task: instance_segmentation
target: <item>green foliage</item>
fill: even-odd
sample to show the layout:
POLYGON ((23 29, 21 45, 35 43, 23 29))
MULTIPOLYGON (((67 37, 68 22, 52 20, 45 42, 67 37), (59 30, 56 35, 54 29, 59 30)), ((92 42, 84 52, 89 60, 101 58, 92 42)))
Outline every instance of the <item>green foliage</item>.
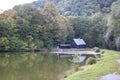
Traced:
POLYGON ((31 51, 36 49, 37 47, 34 43, 30 43, 28 46, 28 49, 31 50, 31 51))
POLYGON ((27 48, 28 44, 25 42, 16 38, 13 39, 12 38, 9 44, 10 45, 10 49, 9 50, 13 51, 26 50, 27 50, 27 48))
POLYGON ((47 16, 58 16, 59 14, 59 13, 54 3, 50 2, 48 2, 44 5, 46 6, 43 8, 43 15, 49 14, 47 13, 51 14, 47 16), (44 14, 44 13, 45 13, 46 14, 44 14))
POLYGON ((114 28, 114 33, 113 33, 115 44, 116 42, 116 49, 119 50, 120 50, 120 0, 117 1, 117 2, 113 4, 112 9, 113 10, 112 13, 113 22, 114 28))
POLYGON ((0 50, 2 51, 9 50, 10 46, 9 45, 9 40, 5 37, 1 37, 0 40, 0 50))
POLYGON ((99 52, 101 53, 99 54, 104 54, 106 52, 103 50, 99 52))
POLYGON ((79 64, 75 64, 74 67, 75 67, 75 71, 79 71, 80 65, 79 64))
POLYGON ((89 45, 95 46, 104 47, 104 42, 103 38, 104 32, 105 32, 107 27, 106 26, 106 21, 103 16, 104 15, 102 15, 98 13, 98 14, 95 15, 90 17, 79 17, 71 19, 71 22, 75 33, 75 37, 79 38, 77 37, 79 37, 84 39, 87 43, 89 45))
POLYGON ((37 49, 41 49, 44 45, 43 41, 40 41, 38 40, 36 41, 35 42, 36 47, 37 45, 37 49))
POLYGON ((100 52, 100 48, 96 47, 94 47, 94 51, 96 52, 100 52))
MULTIPOLYGON (((113 2, 113 0, 101 0, 103 1, 95 0, 86 0, 82 1, 74 0, 49 0, 43 1, 45 0, 38 0, 38 2, 42 2, 40 5, 43 4, 44 8, 42 7, 43 9, 36 8, 33 4, 27 4, 15 6, 12 10, 5 11, 4 13, 0 14, 0 38, 6 37, 9 41, 7 45, 10 48, 6 48, 2 49, 1 47, 1 50, 28 50, 38 50, 42 48, 50 48, 54 47, 60 43, 69 43, 71 42, 73 38, 83 38, 86 42, 88 46, 96 46, 104 48, 105 46, 105 42, 104 44, 103 36, 106 30, 107 26, 107 20, 102 16, 106 16, 106 15, 99 12, 101 11, 104 13, 103 9, 109 9, 111 5, 113 2), (59 14, 67 15, 71 15, 73 17, 66 17, 59 14), (62 9, 58 11, 57 8, 58 8, 62 9), (14 39, 12 38, 17 38, 13 42, 14 39), (52 1, 54 2, 49 2, 46 1, 52 1), (81 16, 81 15, 86 15, 82 17, 81 16), (46 4, 44 5, 45 2, 47 2, 46 4), (57 7, 54 5, 57 4, 57 7)), ((112 29, 114 35, 113 36, 111 31, 111 36, 107 38, 108 43, 111 42, 109 46, 113 46, 109 49, 116 49, 117 47, 118 51, 120 47, 119 42, 120 41, 119 34, 120 29, 119 26, 119 0, 117 4, 117 2, 113 4, 111 15, 113 21, 109 21, 113 23, 111 24, 115 26, 113 31, 112 29), (112 40, 108 41, 109 40, 110 39, 109 38, 112 40)), ((37 5, 37 1, 35 3, 38 7, 39 3, 37 5)), ((110 31, 109 28, 108 31, 110 31)))
POLYGON ((85 64, 87 65, 91 65, 96 63, 96 59, 92 57, 90 57, 87 59, 85 64))
POLYGON ((46 26, 49 26, 46 28, 50 29, 50 32, 53 32, 54 36, 55 39, 53 39, 57 41, 55 42, 59 42, 63 41, 64 42, 66 37, 68 36, 68 27, 70 29, 68 24, 68 20, 66 19, 64 18, 66 17, 61 16, 57 10, 56 5, 55 7, 54 3, 50 2, 47 2, 44 8, 43 7, 42 13, 44 17, 46 24, 46 26))
POLYGON ((116 61, 118 58, 119 60, 120 54, 119 55, 120 52, 109 50, 111 51, 105 50, 104 58, 95 64, 88 67, 82 71, 80 72, 75 73, 69 76, 65 79, 63 80, 99 80, 101 76, 111 73, 118 71, 118 63, 116 61))
POLYGON ((117 73, 120 74, 120 70, 118 70, 117 73))
POLYGON ((120 0, 117 0, 112 6, 112 10, 110 15, 108 19, 108 28, 106 32, 105 39, 107 46, 109 49, 113 49, 120 50, 120 14, 119 16, 120 12, 120 0))
POLYGON ((36 7, 43 8, 46 2, 54 2, 56 5, 60 13, 65 16, 90 16, 94 14, 95 13, 99 12, 106 13, 110 13, 111 9, 111 7, 112 3, 116 1, 117 0, 73 0, 75 1, 71 0, 36 0, 38 1, 34 1, 33 3, 36 7))
MULTIPOLYGON (((37 50, 43 48, 49 48, 49 49, 55 46, 60 42, 65 42, 66 39, 68 35, 68 33, 72 33, 72 29, 73 28, 69 27, 69 22, 65 17, 61 16, 57 10, 56 5, 55 7, 54 3, 48 2, 50 3, 47 3, 43 10, 41 10, 35 7, 34 5, 30 4, 19 5, 14 7, 13 10, 9 10, 1 14, 0 15, 0 38, 5 37, 9 40, 9 42, 8 46, 10 46, 10 48, 2 49, 1 47, 1 50, 19 51, 20 50, 37 50), (68 30, 69 28, 69 32, 68 30)), ((2 43, 1 46, 3 45, 2 43)))

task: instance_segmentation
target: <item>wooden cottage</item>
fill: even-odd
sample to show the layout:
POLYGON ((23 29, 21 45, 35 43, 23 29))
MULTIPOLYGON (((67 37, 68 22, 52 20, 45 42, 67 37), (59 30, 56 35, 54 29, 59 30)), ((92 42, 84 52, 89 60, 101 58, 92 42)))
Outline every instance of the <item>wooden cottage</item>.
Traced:
POLYGON ((60 49, 67 49, 71 48, 71 44, 60 44, 58 45, 60 49))
POLYGON ((74 38, 70 44, 60 44, 59 43, 58 48, 63 49, 78 48, 86 48, 86 44, 84 40, 79 38, 75 39, 74 38))

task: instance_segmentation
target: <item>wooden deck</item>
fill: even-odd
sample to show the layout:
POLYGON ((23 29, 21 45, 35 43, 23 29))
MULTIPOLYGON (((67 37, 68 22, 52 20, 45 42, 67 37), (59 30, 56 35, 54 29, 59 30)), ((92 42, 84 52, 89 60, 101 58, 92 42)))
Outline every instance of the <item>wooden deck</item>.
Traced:
POLYGON ((51 53, 62 55, 62 54, 65 55, 76 55, 74 54, 80 55, 84 55, 82 54, 87 55, 99 55, 101 53, 97 53, 91 50, 86 50, 88 51, 82 50, 67 50, 61 49, 57 51, 52 51, 51 53))

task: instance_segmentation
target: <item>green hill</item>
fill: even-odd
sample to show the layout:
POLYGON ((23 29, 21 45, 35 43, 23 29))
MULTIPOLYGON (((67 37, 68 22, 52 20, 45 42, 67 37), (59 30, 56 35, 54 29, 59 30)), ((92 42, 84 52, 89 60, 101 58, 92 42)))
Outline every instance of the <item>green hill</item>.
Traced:
POLYGON ((46 2, 54 2, 56 5, 60 13, 65 16, 83 16, 81 15, 89 16, 95 13, 100 12, 105 13, 109 13, 111 10, 111 8, 110 8, 113 2, 117 1, 115 0, 39 0, 32 3, 37 7, 42 8, 43 8, 46 2))

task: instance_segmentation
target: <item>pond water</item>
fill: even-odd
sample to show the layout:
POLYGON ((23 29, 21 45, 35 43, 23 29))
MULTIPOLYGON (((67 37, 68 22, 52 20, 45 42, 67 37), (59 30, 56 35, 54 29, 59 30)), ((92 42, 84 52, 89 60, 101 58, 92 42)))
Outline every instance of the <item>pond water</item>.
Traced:
POLYGON ((58 59, 56 55, 49 54, 45 53, 1 53, 0 56, 0 80, 60 80, 60 76, 62 73, 63 75, 65 71, 69 69, 71 63, 66 59, 58 59))

